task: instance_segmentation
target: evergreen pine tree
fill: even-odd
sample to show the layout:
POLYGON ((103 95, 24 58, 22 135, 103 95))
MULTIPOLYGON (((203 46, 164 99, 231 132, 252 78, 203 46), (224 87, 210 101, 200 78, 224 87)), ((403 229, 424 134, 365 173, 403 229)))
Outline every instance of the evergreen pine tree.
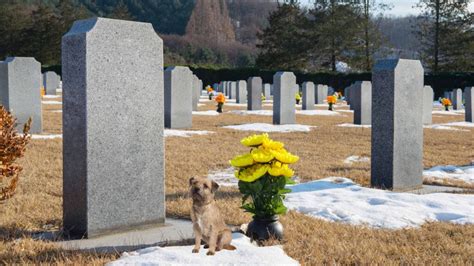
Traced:
POLYGON ((422 45, 422 59, 425 66, 433 72, 446 71, 474 71, 474 54, 473 50, 474 44, 474 15, 468 9, 468 1, 425 0, 420 0, 418 6, 424 11, 420 16, 420 24, 417 33, 420 37, 422 45))
MULTIPOLYGON (((304 69, 307 66, 309 45, 307 33, 307 19, 306 15, 301 9, 297 1, 292 0, 278 5, 278 9, 270 14, 268 19, 269 25, 261 34, 258 34, 259 42, 257 46, 260 50, 256 63, 258 67, 269 69, 292 70, 304 69)), ((316 45, 314 42, 310 45, 316 45)))

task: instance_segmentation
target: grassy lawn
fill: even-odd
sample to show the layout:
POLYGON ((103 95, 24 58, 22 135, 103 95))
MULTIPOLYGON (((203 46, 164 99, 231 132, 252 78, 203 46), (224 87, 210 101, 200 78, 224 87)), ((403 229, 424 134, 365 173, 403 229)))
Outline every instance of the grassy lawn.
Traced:
MULTIPOLYGON (((429 223, 417 229, 392 230, 370 229, 363 226, 355 226, 321 221, 292 211, 281 218, 286 230, 283 246, 288 255, 306 265, 325 263, 356 264, 360 263, 401 264, 474 264, 474 225, 455 225, 447 223, 429 223)), ((53 243, 31 239, 31 234, 40 231, 57 230, 62 227, 62 139, 48 140, 32 140, 25 156, 20 162, 24 168, 16 195, 0 206, 0 264, 22 263, 89 264, 100 264, 118 258, 120 254, 103 255, 73 251, 63 251, 53 243)), ((191 176, 206 175, 212 170, 222 170, 229 167, 228 161, 235 155, 246 152, 246 148, 240 145, 240 139, 251 133, 227 129, 221 126, 249 123, 272 123, 272 116, 247 116, 226 113, 218 116, 193 116, 193 130, 207 130, 215 133, 187 138, 177 137, 166 137, 166 207, 168 217, 189 218, 191 201, 188 195, 188 180, 191 176)), ((338 127, 343 123, 352 123, 352 113, 340 112, 340 116, 297 116, 297 123, 315 126, 310 132, 280 133, 270 133, 272 139, 284 142, 288 150, 302 159, 293 167, 302 182, 333 176, 347 177, 364 186, 368 186, 370 178, 370 163, 343 164, 344 159, 352 155, 370 157, 370 129, 338 127)), ((424 129, 424 167, 429 168, 438 165, 468 165, 474 158, 474 142, 472 130, 459 131, 424 129)), ((221 188, 216 198, 227 223, 235 225, 249 222, 251 217, 240 210, 241 197, 236 188, 221 188)), ((61 132, 61 113, 51 111, 61 109, 61 105, 43 105, 44 129, 46 133, 56 134, 61 132)), ((465 115, 434 115, 433 123, 463 121, 465 115)), ((208 102, 199 110, 214 110, 214 103, 208 102)), ((224 106, 224 111, 244 109, 244 107, 224 106)), ((471 184, 457 183, 445 184, 474 188, 471 184)), ((348 108, 344 105, 337 105, 335 110, 348 108)), ((267 104, 264 109, 272 109, 267 104)), ((433 183, 431 179, 424 183, 433 183)))

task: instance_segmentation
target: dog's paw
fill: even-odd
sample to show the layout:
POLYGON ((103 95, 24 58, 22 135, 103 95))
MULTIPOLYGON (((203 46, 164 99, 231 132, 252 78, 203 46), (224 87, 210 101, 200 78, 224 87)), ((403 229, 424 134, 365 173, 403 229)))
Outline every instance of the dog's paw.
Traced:
POLYGON ((192 253, 199 253, 199 249, 194 248, 192 251, 192 253))
POLYGON ((215 255, 215 252, 211 251, 208 251, 206 255, 211 256, 215 255))

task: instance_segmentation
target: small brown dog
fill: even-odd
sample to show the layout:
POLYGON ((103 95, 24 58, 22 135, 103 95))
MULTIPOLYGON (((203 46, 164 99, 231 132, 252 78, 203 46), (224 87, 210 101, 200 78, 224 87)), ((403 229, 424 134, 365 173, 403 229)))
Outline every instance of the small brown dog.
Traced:
POLYGON ((217 183, 206 178, 198 177, 193 177, 189 179, 190 187, 190 191, 193 202, 191 213, 191 217, 193 222, 193 228, 195 236, 195 245, 192 251, 194 253, 199 253, 201 242, 202 239, 206 242, 209 249, 206 255, 214 255, 216 251, 219 251, 223 249, 231 250, 235 250, 236 248, 230 244, 232 240, 232 232, 226 225, 215 203, 214 196, 215 192, 219 187, 217 183))

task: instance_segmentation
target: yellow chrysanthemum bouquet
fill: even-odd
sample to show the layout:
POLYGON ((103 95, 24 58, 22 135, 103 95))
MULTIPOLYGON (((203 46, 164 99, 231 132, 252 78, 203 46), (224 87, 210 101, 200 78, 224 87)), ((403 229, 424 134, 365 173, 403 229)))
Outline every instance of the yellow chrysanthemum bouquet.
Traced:
POLYGON ((236 168, 235 175, 239 180, 238 186, 240 191, 243 195, 242 206, 244 210, 253 214, 255 218, 268 218, 276 215, 285 213, 287 210, 283 203, 286 193, 292 192, 284 186, 295 183, 291 179, 295 172, 288 165, 298 162, 299 157, 290 153, 285 149, 282 142, 275 141, 269 138, 268 134, 250 136, 241 140, 242 145, 251 148, 250 152, 242 155, 237 156, 230 161, 231 165, 236 168))
POLYGON ((334 95, 330 95, 332 96, 327 96, 327 101, 329 106, 328 110, 333 111, 333 107, 337 102, 337 97, 334 95))

